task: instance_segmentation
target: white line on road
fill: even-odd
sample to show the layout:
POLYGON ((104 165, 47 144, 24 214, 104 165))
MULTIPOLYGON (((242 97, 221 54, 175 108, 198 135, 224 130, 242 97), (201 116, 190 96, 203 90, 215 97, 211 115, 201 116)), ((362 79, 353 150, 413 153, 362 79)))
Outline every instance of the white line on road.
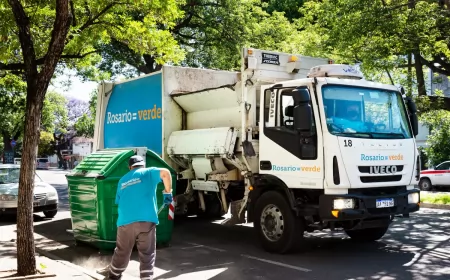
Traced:
POLYGON ((220 266, 224 266, 229 265, 235 263, 233 262, 229 262, 227 263, 217 264, 205 266, 200 266, 195 268, 197 269, 201 269, 215 267, 220 266))
POLYGON ((406 263, 402 266, 410 266, 414 264, 421 256, 421 253, 415 253, 415 254, 411 261, 407 263, 406 263))
POLYGON ((221 252, 225 252, 227 251, 222 249, 209 246, 203 245, 200 244, 187 242, 187 244, 189 244, 194 246, 201 247, 217 251, 221 252))
POLYGON ((304 268, 287 264, 286 264, 279 262, 269 260, 255 257, 247 255, 243 255, 243 254, 240 256, 247 258, 256 260, 272 264, 284 267, 289 268, 300 271, 305 272, 311 272, 311 270, 309 269, 304 268))
POLYGON ((180 248, 183 250, 196 248, 203 247, 203 245, 197 245, 193 246, 186 247, 180 248))

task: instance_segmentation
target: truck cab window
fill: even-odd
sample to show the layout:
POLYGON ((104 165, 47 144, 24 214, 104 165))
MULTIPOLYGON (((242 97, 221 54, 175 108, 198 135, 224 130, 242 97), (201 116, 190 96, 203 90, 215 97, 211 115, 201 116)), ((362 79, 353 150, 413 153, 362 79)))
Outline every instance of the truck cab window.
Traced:
POLYGON ((294 122, 293 118, 294 100, 293 96, 285 95, 281 95, 281 111, 280 109, 281 116, 280 120, 281 122, 281 126, 285 127, 289 129, 293 129, 294 122))
MULTIPOLYGON (((317 158, 317 134, 313 132, 311 135, 303 135, 294 129, 294 122, 293 113, 295 106, 299 104, 298 96, 293 92, 293 88, 275 90, 276 98, 271 98, 272 92, 269 90, 264 93, 264 99, 266 103, 264 107, 269 109, 264 111, 264 118, 265 122, 264 127, 264 134, 270 139, 278 144, 297 157, 304 160, 312 160, 317 158)), ((314 119, 313 117, 313 129, 315 129, 314 119)))

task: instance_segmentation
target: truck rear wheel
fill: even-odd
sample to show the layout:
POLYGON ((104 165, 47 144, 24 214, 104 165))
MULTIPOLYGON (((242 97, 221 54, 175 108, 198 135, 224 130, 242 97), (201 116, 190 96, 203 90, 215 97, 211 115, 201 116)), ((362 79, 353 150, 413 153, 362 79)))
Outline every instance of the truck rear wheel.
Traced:
POLYGON ((303 220, 295 216, 294 212, 291 209, 288 202, 279 192, 273 191, 269 191, 261 195, 261 196, 257 201, 255 207, 255 215, 254 228, 260 240, 262 247, 267 251, 273 253, 279 253, 284 254, 298 248, 301 244, 303 240, 304 226, 303 220))
POLYGON ((374 228, 370 228, 354 230, 347 230, 345 231, 348 236, 353 240, 360 242, 372 242, 380 239, 384 236, 387 231, 389 227, 390 226, 384 226, 382 227, 374 228))

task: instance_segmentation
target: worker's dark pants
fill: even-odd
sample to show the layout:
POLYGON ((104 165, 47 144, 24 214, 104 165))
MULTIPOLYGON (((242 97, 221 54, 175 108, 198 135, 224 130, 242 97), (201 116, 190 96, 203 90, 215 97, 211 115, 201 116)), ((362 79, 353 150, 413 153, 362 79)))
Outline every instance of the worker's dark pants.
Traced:
POLYGON ((146 222, 137 222, 127 225, 118 227, 116 246, 110 266, 109 275, 109 279, 118 280, 122 278, 122 273, 124 272, 128 265, 133 248, 136 243, 139 252, 140 268, 140 278, 143 280, 153 280, 154 268, 156 253, 156 226, 154 223, 146 222))

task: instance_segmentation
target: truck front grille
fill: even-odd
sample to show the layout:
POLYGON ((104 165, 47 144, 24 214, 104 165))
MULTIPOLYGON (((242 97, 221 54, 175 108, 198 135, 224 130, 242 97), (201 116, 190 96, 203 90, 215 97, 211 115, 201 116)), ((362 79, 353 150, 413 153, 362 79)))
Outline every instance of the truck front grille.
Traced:
POLYGON ((362 183, 371 183, 390 182, 394 182, 401 181, 402 177, 402 175, 390 175, 386 176, 360 176, 360 179, 362 183))
POLYGON ((396 206, 388 208, 368 208, 367 210, 370 214, 375 215, 391 215, 396 213, 398 207, 396 206))
MULTIPOLYGON (((359 172, 364 173, 370 173, 370 166, 358 166, 358 168, 359 172)), ((403 171, 404 166, 402 165, 395 165, 397 169, 397 172, 399 172, 403 171)))

